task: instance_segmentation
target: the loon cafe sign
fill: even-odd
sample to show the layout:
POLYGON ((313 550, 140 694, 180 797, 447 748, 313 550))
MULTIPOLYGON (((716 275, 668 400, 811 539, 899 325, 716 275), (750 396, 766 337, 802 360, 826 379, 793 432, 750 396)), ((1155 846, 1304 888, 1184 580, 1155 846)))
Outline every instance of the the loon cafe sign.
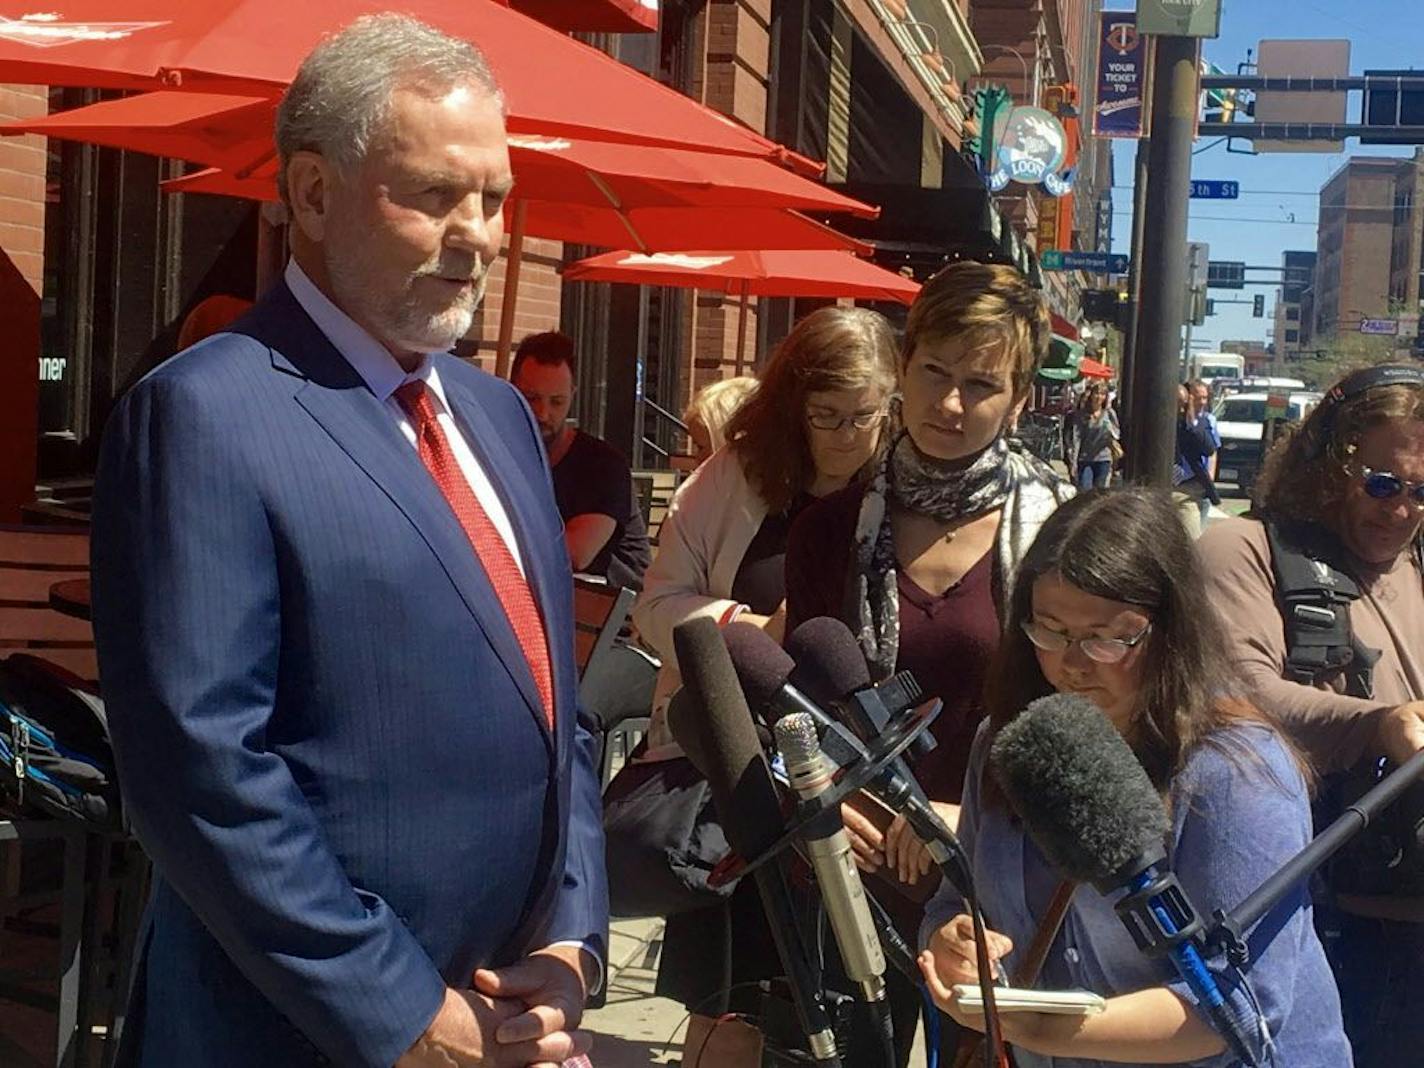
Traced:
POLYGON ((1045 192, 1054 197, 1064 196, 1072 189, 1073 171, 1059 172, 1068 155, 1068 137, 1061 122, 1051 112, 1035 107, 1011 107, 996 118, 993 145, 994 164, 988 176, 989 188, 996 193, 1013 181, 1028 185, 1042 185, 1045 192))

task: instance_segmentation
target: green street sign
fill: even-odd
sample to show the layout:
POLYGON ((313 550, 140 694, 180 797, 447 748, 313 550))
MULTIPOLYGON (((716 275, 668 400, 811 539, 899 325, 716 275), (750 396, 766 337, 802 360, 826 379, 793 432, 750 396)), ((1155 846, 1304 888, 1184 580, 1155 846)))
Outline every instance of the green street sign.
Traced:
POLYGON ((1221 8, 1221 0, 1137 0, 1137 31, 1146 35, 1214 38, 1219 37, 1221 8))

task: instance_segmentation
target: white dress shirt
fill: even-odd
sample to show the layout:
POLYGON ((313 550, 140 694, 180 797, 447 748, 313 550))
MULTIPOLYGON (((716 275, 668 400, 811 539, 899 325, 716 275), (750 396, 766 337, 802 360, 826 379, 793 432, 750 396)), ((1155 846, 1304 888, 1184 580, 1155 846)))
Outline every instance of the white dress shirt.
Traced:
POLYGON ((511 521, 497 491, 453 419, 433 357, 440 353, 425 353, 416 369, 407 373, 392 354, 321 292, 294 259, 290 258, 285 271, 285 280, 294 297, 340 354, 349 362, 377 399, 383 403, 412 447, 418 449, 416 431, 395 393, 409 381, 424 381, 431 395, 438 422, 452 450, 461 471, 480 504, 500 534, 523 574, 524 566, 511 521))

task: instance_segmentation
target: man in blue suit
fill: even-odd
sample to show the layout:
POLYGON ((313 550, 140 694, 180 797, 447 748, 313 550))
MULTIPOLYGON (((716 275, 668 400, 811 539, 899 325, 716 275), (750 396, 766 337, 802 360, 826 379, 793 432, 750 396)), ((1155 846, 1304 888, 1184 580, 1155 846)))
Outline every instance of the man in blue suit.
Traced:
POLYGON ((606 945, 607 901, 593 739, 577 719, 570 572, 538 427, 512 387, 444 353, 468 330, 502 239, 501 207, 512 186, 500 94, 480 53, 408 18, 381 15, 357 21, 309 55, 278 110, 277 140, 293 255, 284 278, 236 325, 162 365, 124 398, 106 433, 95 496, 93 586, 96 637, 126 810, 157 871, 121 1061, 155 1068, 541 1066, 580 1056, 589 1042, 576 1026, 606 945))

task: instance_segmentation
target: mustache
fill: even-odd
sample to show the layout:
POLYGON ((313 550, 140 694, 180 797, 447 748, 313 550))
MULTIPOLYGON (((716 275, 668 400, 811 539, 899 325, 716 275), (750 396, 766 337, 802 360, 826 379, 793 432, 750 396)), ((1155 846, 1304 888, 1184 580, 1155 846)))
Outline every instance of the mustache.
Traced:
POLYGON ((416 277, 437 277, 447 279, 467 279, 472 282, 479 282, 487 273, 492 264, 485 263, 477 256, 445 259, 416 271, 416 277))

